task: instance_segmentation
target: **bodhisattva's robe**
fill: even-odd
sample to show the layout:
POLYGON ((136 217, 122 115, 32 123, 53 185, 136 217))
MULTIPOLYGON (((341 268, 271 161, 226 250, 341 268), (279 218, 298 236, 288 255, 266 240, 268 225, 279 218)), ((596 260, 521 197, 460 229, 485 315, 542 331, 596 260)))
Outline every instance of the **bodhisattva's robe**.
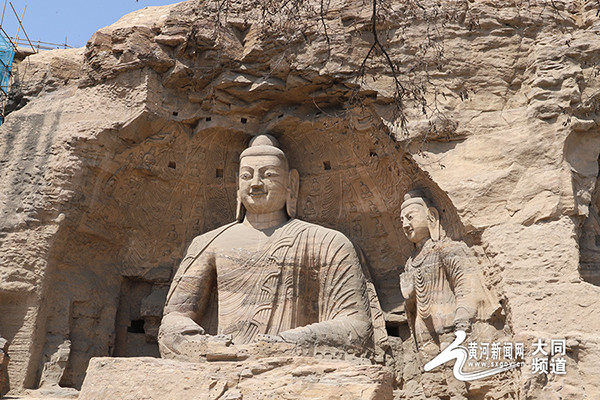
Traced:
POLYGON ((165 309, 165 316, 172 312, 191 311, 198 314, 196 322, 204 328, 207 334, 226 334, 232 336, 234 345, 253 342, 258 334, 279 335, 285 340, 295 343, 325 344, 338 347, 363 349, 372 345, 372 327, 366 283, 356 251, 350 241, 339 232, 299 220, 293 219, 274 231, 272 235, 257 248, 240 247, 237 238, 250 228, 242 224, 235 223, 197 237, 192 243, 174 278, 165 309))
POLYGON ((487 321, 499 308, 499 303, 484 285, 477 269, 477 260, 471 250, 462 242, 445 239, 437 241, 429 239, 416 257, 410 257, 400 278, 402 294, 406 299, 406 309, 410 324, 419 342, 426 342, 431 335, 438 335, 452 331, 458 321, 487 321))
POLYGON ((8 349, 8 343, 5 339, 0 336, 0 397, 6 394, 10 389, 8 370, 9 357, 7 353, 8 349))

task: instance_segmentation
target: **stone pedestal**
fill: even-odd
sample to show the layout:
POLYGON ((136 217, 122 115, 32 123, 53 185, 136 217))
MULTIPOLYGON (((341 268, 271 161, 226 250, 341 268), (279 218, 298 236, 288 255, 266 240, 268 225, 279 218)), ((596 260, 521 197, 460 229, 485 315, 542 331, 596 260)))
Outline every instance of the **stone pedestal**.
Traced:
POLYGON ((283 356, 243 361, 221 361, 194 363, 152 358, 93 358, 90 362, 79 400, 119 399, 124 400, 162 400, 191 398, 201 400, 220 400, 323 399, 349 399, 392 400, 392 373, 386 367, 336 360, 321 360, 310 357, 283 356))

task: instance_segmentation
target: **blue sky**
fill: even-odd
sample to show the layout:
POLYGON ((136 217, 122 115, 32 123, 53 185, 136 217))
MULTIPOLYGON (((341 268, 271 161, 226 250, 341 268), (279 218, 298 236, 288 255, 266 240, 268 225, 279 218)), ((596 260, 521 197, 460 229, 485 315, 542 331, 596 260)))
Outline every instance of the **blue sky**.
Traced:
MULTIPOLYGON (((23 25, 31 42, 40 41, 54 43, 64 43, 66 36, 68 45, 74 47, 80 47, 84 46, 93 33, 99 29, 115 22, 122 16, 130 12, 149 6, 154 6, 178 3, 176 0, 43 0, 10 0, 20 18, 25 6, 27 6, 23 20, 23 25)), ((2 27, 10 37, 14 37, 17 32, 18 23, 14 13, 7 1, 5 14, 2 27)), ((4 5, 4 0, 0 0, 0 14, 4 5)), ((18 37, 24 39, 25 35, 21 32, 18 37)))

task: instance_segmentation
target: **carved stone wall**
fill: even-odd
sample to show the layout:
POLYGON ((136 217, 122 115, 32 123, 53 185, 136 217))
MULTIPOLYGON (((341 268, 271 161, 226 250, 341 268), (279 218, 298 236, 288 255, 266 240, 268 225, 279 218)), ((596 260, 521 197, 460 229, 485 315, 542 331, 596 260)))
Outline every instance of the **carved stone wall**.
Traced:
MULTIPOLYGON (((194 236, 234 220, 238 158, 250 136, 244 132, 212 127, 208 116, 201 119, 195 129, 169 120, 161 121, 159 130, 145 129, 146 138, 130 145, 115 140, 114 132, 104 133, 97 139, 84 145, 88 165, 84 167, 76 214, 66 218, 55 238, 56 254, 55 267, 48 278, 53 289, 51 304, 44 310, 46 335, 57 340, 46 340, 43 357, 50 357, 61 342, 69 338, 73 344, 69 364, 61 384, 79 387, 89 358, 102 355, 156 355, 156 325, 152 333, 146 334, 152 323, 143 314, 144 303, 155 301, 155 325, 159 321, 173 267, 178 265, 186 247, 194 236), (102 159, 90 157, 91 151, 102 152, 102 159)), ((277 135, 289 156, 290 164, 299 170, 301 177, 298 213, 299 218, 341 230, 363 249, 368 259, 383 307, 394 327, 403 321, 402 298, 397 286, 399 268, 411 250, 401 231, 397 218, 402 193, 416 180, 427 182, 426 177, 405 159, 384 132, 370 125, 364 130, 354 130, 342 118, 310 116, 299 118, 295 109, 280 110, 286 114, 263 128, 277 135), (385 190, 379 182, 389 183, 385 190), (338 129, 326 129, 331 124, 338 129)))
POLYGON ((238 157, 251 135, 268 131, 277 136, 301 178, 298 217, 341 230, 365 251, 396 348, 396 396, 409 398, 420 375, 404 317, 397 276, 413 249, 400 230, 399 211, 402 195, 414 185, 426 186, 440 210, 443 224, 450 236, 464 239, 479 254, 486 285, 500 296, 507 322, 498 328, 513 338, 529 342, 538 337, 568 339, 568 373, 565 377, 541 377, 523 369, 490 386, 472 389, 473 399, 487 395, 544 398, 548 392, 568 398, 594 397, 600 341, 597 319, 599 290, 584 273, 594 229, 595 195, 600 147, 598 136, 598 19, 594 2, 499 4, 484 1, 425 3, 430 15, 397 3, 378 29, 392 59, 402 60, 397 73, 405 87, 426 86, 427 114, 407 96, 404 105, 409 118, 408 133, 400 130, 394 120, 393 78, 383 56, 370 60, 364 80, 356 76, 372 43, 370 9, 359 1, 332 1, 324 16, 328 38, 319 25, 263 27, 249 1, 237 5, 220 15, 209 2, 191 1, 175 5, 141 10, 96 33, 84 49, 53 51, 29 57, 15 73, 23 107, 10 113, 0 131, 0 331, 11 343, 11 384, 15 391, 38 386, 44 369, 68 339, 72 345, 60 384, 79 388, 91 356, 154 355, 157 320, 173 270, 193 236, 233 220, 235 207, 235 175, 238 157), (436 39, 441 48, 425 46, 427 39, 436 39))

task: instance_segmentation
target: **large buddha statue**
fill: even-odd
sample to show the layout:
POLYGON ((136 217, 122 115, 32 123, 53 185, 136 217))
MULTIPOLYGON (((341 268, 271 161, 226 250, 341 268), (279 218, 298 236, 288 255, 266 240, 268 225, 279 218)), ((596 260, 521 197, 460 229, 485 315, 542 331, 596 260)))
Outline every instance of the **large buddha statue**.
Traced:
POLYGON ((373 347, 373 331, 366 280, 356 251, 351 242, 340 232, 295 219, 299 179, 298 171, 289 168, 286 156, 274 138, 268 135, 261 135, 254 138, 240 156, 237 221, 196 237, 192 242, 176 273, 169 292, 159 333, 159 343, 162 356, 172 358, 182 354, 189 343, 218 339, 238 346, 260 341, 290 343, 296 346, 323 345, 356 352, 373 347))

